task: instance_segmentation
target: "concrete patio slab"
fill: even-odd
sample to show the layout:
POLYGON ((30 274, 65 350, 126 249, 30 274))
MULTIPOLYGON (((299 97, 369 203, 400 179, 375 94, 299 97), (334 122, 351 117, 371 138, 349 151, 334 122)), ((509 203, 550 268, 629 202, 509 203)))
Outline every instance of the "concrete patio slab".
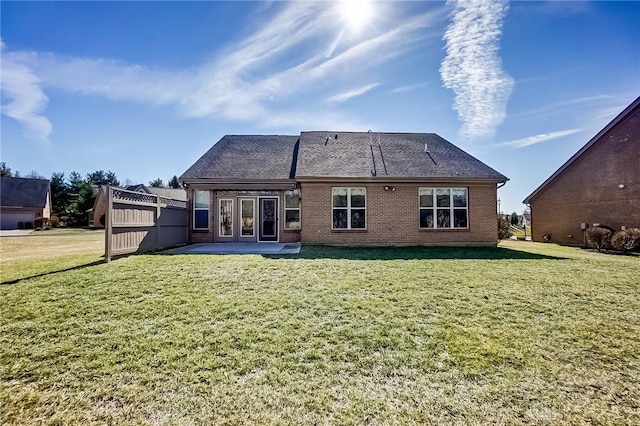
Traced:
POLYGON ((275 254, 279 255, 294 254, 299 254, 301 247, 301 243, 199 243, 162 251, 161 254, 275 254))

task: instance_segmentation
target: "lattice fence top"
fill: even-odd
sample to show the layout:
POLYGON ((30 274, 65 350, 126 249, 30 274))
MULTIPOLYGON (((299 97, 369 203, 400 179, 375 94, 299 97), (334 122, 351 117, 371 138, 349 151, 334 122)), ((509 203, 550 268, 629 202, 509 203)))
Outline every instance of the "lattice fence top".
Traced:
POLYGON ((187 202, 183 200, 170 199, 168 198, 160 197, 160 200, 161 204, 165 204, 168 207, 182 208, 186 209, 187 207, 187 202))
POLYGON ((125 190, 121 189, 113 188, 113 201, 125 201, 155 205, 159 203, 168 207, 181 208, 187 209, 187 202, 185 201, 166 198, 157 196, 157 195, 125 190))
POLYGON ((113 188, 113 199, 120 201, 129 201, 143 203, 152 204, 156 205, 158 197, 156 195, 113 188))

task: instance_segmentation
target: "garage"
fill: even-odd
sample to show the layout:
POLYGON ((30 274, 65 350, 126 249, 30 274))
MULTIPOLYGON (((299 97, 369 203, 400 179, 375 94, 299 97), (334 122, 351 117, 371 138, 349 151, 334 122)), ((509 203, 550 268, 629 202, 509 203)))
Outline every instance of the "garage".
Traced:
POLYGON ((2 213, 0 216, 0 229, 4 230, 19 229, 28 229, 33 228, 33 225, 35 217, 35 213, 2 213))

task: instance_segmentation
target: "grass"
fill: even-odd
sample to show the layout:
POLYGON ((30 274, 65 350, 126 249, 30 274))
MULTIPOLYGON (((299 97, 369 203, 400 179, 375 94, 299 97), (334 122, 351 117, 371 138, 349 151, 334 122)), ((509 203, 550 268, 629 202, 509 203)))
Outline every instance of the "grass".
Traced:
POLYGON ((104 230, 93 230, 57 228, 44 231, 36 231, 26 237, 4 237, 0 239, 0 283, 16 282, 23 279, 57 271, 61 271, 95 262, 99 262, 104 254, 104 230))
MULTIPOLYGON (((290 424, 639 424, 640 412, 640 261, 633 257, 603 255, 560 246, 509 241, 494 249, 371 249, 305 247, 297 257, 140 255, 119 259, 109 264, 93 264, 95 254, 86 256, 87 266, 18 280, 14 284, 0 285, 0 424, 241 424, 245 423, 290 424)), ((6 271, 3 250, 3 276, 23 277, 33 259, 14 259, 6 271)), ((14 248, 35 244, 26 236, 23 243, 11 240, 14 248)))

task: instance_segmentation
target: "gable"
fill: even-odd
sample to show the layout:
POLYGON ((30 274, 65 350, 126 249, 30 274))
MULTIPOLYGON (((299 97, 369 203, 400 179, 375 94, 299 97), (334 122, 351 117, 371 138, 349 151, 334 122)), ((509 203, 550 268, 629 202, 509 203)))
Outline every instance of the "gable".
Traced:
POLYGON ((590 180, 599 180, 598 176, 612 176, 621 168, 632 168, 637 165, 640 160, 640 96, 606 126, 527 197, 522 202, 528 205, 545 191, 560 182, 565 174, 573 169, 586 169, 591 172, 590 180), (616 136, 617 131, 623 126, 628 126, 629 130, 620 135, 616 136), (598 153, 606 153, 604 156, 598 153))

